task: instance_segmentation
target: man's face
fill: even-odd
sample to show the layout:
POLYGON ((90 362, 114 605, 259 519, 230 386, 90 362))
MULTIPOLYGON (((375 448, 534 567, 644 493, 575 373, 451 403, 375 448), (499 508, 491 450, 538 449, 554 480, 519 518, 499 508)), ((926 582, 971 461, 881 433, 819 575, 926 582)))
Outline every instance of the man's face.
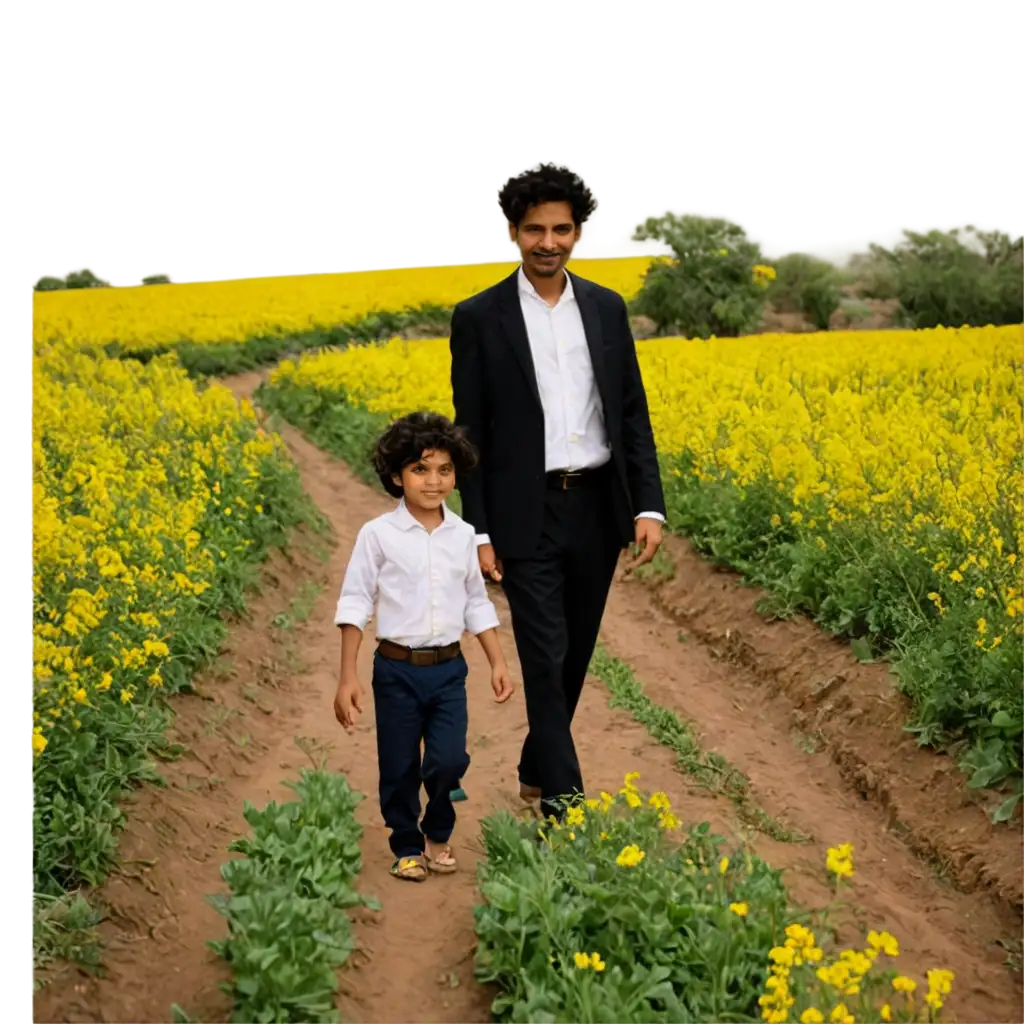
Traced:
POLYGON ((510 237, 519 246, 524 266, 537 276, 552 277, 562 272, 581 233, 580 226, 574 225, 571 207, 567 201, 541 203, 528 209, 518 227, 510 224, 510 237))

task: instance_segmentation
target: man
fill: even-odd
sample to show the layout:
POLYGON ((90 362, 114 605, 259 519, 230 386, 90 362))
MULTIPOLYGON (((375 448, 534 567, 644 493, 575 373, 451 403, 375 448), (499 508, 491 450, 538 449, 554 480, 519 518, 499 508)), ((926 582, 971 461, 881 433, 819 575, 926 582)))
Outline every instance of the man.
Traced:
POLYGON ((451 377, 456 421, 480 452, 479 468, 460 482, 464 518, 475 527, 481 571, 504 585, 522 671, 529 726, 519 765, 520 794, 529 803, 541 799, 542 813, 560 815, 564 798, 584 790, 571 728, 620 551, 634 541, 638 552, 632 567, 651 561, 661 542, 665 508, 648 408, 624 301, 618 294, 567 272, 566 264, 596 201, 581 179, 565 168, 543 165, 509 180, 499 193, 499 202, 523 261, 517 272, 500 283, 456 306, 451 327, 451 377))

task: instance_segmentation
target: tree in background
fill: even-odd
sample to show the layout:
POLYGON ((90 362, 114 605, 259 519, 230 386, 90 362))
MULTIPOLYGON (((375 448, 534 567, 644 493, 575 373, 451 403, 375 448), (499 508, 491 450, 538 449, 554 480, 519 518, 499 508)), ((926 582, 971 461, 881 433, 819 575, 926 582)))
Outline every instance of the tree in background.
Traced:
POLYGON ((42 278, 35 284, 34 291, 48 291, 104 287, 110 287, 109 282, 103 281, 87 269, 70 273, 63 279, 48 276, 42 278))
POLYGON ((168 275, 159 274, 145 277, 142 281, 143 285, 149 285, 170 284, 171 281, 168 275))
POLYGON ((794 253, 782 257, 773 264, 777 275, 766 290, 766 298, 777 311, 785 313, 800 313, 820 330, 827 330, 832 313, 839 307, 841 280, 838 270, 829 262, 806 254, 794 253))

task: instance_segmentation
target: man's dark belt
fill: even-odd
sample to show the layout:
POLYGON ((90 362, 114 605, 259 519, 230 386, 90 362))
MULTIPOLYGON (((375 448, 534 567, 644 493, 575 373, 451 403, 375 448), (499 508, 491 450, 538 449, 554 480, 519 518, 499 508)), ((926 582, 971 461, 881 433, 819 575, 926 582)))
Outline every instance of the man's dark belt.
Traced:
POLYGON ((379 641, 377 651, 384 657, 390 660, 406 662, 414 666, 427 666, 440 664, 455 659, 461 652, 461 646, 459 641, 441 647, 411 648, 384 639, 379 641))
POLYGON ((605 464, 599 467, 573 471, 565 470, 557 470, 546 473, 546 485, 548 489, 566 490, 586 485, 595 481, 606 474, 609 466, 605 464))

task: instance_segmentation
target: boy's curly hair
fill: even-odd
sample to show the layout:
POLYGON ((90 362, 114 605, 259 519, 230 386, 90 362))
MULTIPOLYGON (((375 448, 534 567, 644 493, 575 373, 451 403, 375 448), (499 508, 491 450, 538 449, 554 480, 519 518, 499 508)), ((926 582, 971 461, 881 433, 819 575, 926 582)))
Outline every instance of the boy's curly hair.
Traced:
POLYGON ((508 180, 499 192, 499 204, 509 223, 518 227, 529 208, 542 203, 564 201, 570 204, 575 225, 582 225, 596 209, 597 202, 580 177, 566 168, 548 164, 541 164, 536 167, 508 180))
POLYGON ((429 412, 415 412, 393 422, 377 440, 372 457, 372 463, 382 485, 389 495, 397 498, 403 495, 403 488, 392 479, 400 475, 403 469, 419 461, 426 450, 447 451, 453 463, 456 479, 475 468, 478 460, 476 451, 464 432, 443 415, 429 412))

